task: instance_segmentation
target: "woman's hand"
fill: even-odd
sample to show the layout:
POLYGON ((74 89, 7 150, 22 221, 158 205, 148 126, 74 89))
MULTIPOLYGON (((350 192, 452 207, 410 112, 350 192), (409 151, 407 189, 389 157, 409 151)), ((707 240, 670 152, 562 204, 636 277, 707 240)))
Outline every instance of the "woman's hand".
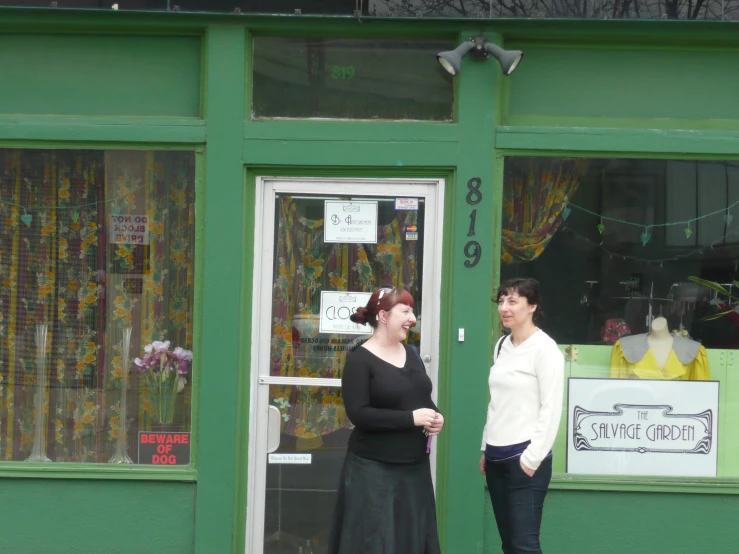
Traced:
POLYGON ((425 408, 421 408, 423 409, 418 409, 412 412, 415 426, 427 428, 431 426, 437 414, 434 410, 425 408))
POLYGON ((529 476, 529 477, 533 477, 535 470, 529 468, 524 464, 522 460, 520 460, 520 465, 525 474, 529 476))
POLYGON ((484 452, 481 456, 480 461, 480 472, 482 475, 486 475, 486 463, 485 456, 484 452))
POLYGON ((429 437, 438 435, 441 431, 443 427, 444 423, 444 417, 440 413, 436 412, 433 423, 431 425, 425 426, 425 428, 429 437))

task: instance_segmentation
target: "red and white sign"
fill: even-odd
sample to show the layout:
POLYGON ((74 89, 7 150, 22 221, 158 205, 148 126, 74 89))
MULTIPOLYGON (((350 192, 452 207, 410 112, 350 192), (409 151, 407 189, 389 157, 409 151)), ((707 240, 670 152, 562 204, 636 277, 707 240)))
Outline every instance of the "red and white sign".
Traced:
POLYGON ((395 198, 395 210, 402 210, 415 211, 419 210, 419 202, 418 198, 395 198))

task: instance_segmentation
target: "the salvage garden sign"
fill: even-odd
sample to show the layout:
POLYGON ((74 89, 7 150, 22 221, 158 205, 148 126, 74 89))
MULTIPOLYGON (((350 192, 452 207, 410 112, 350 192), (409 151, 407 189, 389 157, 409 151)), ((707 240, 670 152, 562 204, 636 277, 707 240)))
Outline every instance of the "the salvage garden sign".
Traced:
POLYGON ((674 381, 570 378, 568 389, 568 423, 567 472, 576 474, 715 477, 717 473, 717 431, 719 392, 719 381, 674 381))

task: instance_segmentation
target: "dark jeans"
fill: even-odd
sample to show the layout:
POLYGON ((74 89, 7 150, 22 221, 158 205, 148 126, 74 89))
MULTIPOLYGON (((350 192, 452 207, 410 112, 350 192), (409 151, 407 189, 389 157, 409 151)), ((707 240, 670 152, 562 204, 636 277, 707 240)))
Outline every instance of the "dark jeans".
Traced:
POLYGON ((520 466, 520 458, 498 463, 486 462, 486 479, 502 544, 503 554, 518 554, 529 553, 542 554, 539 538, 544 501, 552 474, 552 460, 551 456, 542 462, 532 478, 526 475, 520 466))

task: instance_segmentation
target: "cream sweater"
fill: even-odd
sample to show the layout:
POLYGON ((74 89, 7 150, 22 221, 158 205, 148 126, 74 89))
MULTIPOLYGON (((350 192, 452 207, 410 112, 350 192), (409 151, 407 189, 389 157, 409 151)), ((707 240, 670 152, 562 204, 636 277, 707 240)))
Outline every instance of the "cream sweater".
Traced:
POLYGON ((545 332, 538 330, 520 345, 514 348, 509 337, 505 338, 500 353, 490 370, 489 379, 490 401, 487 412, 487 420, 483 434, 481 450, 485 450, 487 444, 495 446, 507 446, 532 441, 520 458, 527 467, 536 470, 551 450, 557 434, 562 413, 564 380, 564 358, 557 345, 545 332))

